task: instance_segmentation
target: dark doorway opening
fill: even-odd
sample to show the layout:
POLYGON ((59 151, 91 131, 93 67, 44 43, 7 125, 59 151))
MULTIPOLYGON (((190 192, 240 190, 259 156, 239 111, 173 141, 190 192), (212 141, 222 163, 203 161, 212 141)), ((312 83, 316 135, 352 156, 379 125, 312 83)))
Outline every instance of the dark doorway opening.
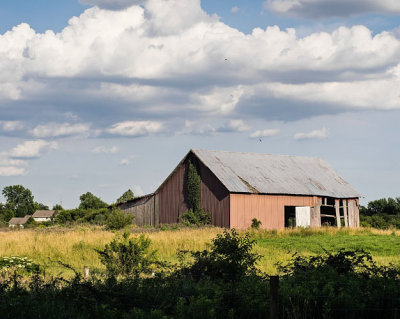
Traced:
POLYGON ((284 207, 285 211, 285 227, 296 227, 296 207, 294 206, 286 206, 284 207))

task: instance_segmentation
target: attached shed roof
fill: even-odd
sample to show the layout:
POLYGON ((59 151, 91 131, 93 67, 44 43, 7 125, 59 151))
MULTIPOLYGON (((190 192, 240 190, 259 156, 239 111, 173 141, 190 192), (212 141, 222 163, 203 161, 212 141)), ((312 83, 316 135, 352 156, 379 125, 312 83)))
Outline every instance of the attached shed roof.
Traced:
MULTIPOLYGON (((142 204, 146 202, 152 197, 154 196, 154 193, 149 193, 151 194, 148 194, 136 197, 127 201, 116 204, 117 207, 122 207, 126 205, 130 205, 134 206, 142 204)), ((110 205, 109 208, 112 208, 113 206, 114 205, 110 205)))
POLYGON ((361 195, 353 188, 340 176, 321 158, 315 158, 281 155, 230 152, 222 151, 196 150, 190 150, 197 156, 201 162, 211 170, 227 189, 230 193, 285 194, 323 196, 338 198, 356 198, 361 195))
POLYGON ((52 218, 55 213, 55 211, 53 210, 38 210, 31 216, 34 218, 52 218))

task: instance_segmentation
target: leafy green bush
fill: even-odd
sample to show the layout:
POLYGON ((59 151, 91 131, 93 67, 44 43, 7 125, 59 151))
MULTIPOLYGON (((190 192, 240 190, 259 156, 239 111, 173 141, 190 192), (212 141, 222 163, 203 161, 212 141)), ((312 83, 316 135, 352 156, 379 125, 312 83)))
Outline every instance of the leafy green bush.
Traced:
POLYGON ((370 254, 360 250, 350 251, 342 249, 335 253, 326 252, 322 255, 307 257, 295 255, 288 265, 280 267, 281 276, 280 285, 280 298, 285 317, 309 318, 313 317, 324 318, 371 318, 392 317, 393 309, 400 305, 399 295, 400 291, 399 271, 393 267, 377 266, 370 254))
POLYGON ((92 209, 82 209, 78 208, 76 209, 66 210, 62 210, 58 212, 55 218, 55 222, 63 225, 67 224, 82 223, 88 223, 98 225, 104 225, 109 217, 110 213, 108 208, 92 209))
POLYGON ((259 229, 262 224, 263 223, 256 218, 253 218, 252 221, 251 228, 255 229, 259 229))
POLYGON ((27 221, 24 227, 27 228, 35 228, 39 226, 39 223, 34 220, 33 217, 30 217, 27 221))
POLYGON ((211 217, 209 213, 201 209, 196 212, 190 209, 190 210, 186 212, 180 216, 180 222, 187 226, 194 225, 200 226, 210 224, 211 222, 211 217))
POLYGON ((193 252, 182 251, 181 256, 189 252, 194 261, 192 264, 182 269, 183 274, 189 276, 195 280, 200 280, 204 275, 212 280, 217 279, 221 279, 231 281, 237 280, 251 274, 253 275, 257 274, 256 263, 262 257, 256 253, 252 252, 255 241, 250 239, 249 233, 241 237, 234 229, 230 231, 225 230, 223 234, 219 234, 211 241, 210 250, 206 250, 193 252))
POLYGON ((151 266, 156 263, 155 252, 149 249, 151 241, 148 237, 141 235, 138 237, 130 238, 130 233, 126 232, 122 236, 118 236, 112 241, 105 246, 104 250, 97 250, 100 260, 106 267, 107 272, 109 276, 121 276, 138 278, 141 274, 150 274, 152 270, 151 266))
POLYGON ((105 223, 108 229, 117 230, 122 229, 131 224, 133 220, 133 216, 124 213, 122 210, 114 208, 112 212, 107 219, 106 223, 105 223))
POLYGON ((2 256, 4 257, 0 257, 0 270, 11 270, 22 271, 28 273, 35 272, 39 271, 39 265, 35 263, 30 259, 26 257, 12 257, 2 256))

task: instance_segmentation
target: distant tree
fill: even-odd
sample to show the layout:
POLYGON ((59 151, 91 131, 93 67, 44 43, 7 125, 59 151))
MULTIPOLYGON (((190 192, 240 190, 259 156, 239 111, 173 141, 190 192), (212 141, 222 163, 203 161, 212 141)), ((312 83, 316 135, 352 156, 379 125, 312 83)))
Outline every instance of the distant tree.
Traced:
POLYGON ((23 217, 28 214, 32 213, 35 209, 34 197, 29 189, 26 188, 21 185, 14 185, 12 186, 8 186, 3 189, 2 193, 6 199, 5 207, 6 211, 11 212, 15 216, 19 217, 23 217))
POLYGON ((2 203, 0 203, 0 227, 3 223, 4 225, 6 221, 5 213, 6 213, 5 209, 5 205, 2 203))
POLYGON ((400 213, 400 198, 398 198, 394 199, 389 197, 390 198, 377 199, 379 200, 372 201, 368 203, 368 213, 369 215, 380 214, 384 214, 395 215, 400 213))
POLYGON ((123 195, 118 198, 116 202, 116 204, 127 202, 129 200, 134 199, 134 194, 131 189, 128 189, 127 191, 123 193, 123 195))
POLYGON ((108 204, 100 199, 101 198, 97 197, 91 193, 89 192, 86 193, 81 195, 80 198, 80 202, 81 200, 79 207, 81 209, 97 209, 104 208, 108 207, 108 204))
POLYGON ((49 210, 49 207, 47 205, 40 203, 36 202, 34 203, 35 211, 38 210, 49 210))
POLYGON ((65 209, 59 204, 57 204, 53 206, 52 209, 53 210, 57 211, 61 211, 65 209))

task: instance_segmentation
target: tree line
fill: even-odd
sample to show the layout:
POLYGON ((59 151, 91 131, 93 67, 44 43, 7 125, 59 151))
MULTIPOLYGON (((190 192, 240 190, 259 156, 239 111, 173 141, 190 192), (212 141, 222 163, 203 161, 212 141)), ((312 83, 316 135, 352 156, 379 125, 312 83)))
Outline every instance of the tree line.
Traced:
POLYGON ((389 197, 371 201, 365 206, 360 206, 360 222, 361 226, 366 227, 371 227, 383 229, 394 228, 400 229, 400 197, 394 198, 389 197))
MULTIPOLYGON (((59 224, 78 223, 88 223, 100 225, 113 224, 126 224, 132 222, 132 218, 124 215, 118 209, 110 209, 115 214, 111 214, 109 207, 110 205, 90 192, 80 195, 80 203, 78 207, 73 209, 65 209, 59 204, 54 205, 51 209, 56 211, 55 222, 59 224)), ((36 202, 32 193, 29 189, 21 185, 12 185, 4 187, 2 193, 5 199, 5 203, 0 203, 0 225, 5 225, 14 217, 24 217, 27 215, 31 215, 37 210, 49 210, 48 206, 44 204, 36 202)), ((119 204, 125 202, 134 198, 134 193, 129 189, 118 198, 114 204, 119 204)))

